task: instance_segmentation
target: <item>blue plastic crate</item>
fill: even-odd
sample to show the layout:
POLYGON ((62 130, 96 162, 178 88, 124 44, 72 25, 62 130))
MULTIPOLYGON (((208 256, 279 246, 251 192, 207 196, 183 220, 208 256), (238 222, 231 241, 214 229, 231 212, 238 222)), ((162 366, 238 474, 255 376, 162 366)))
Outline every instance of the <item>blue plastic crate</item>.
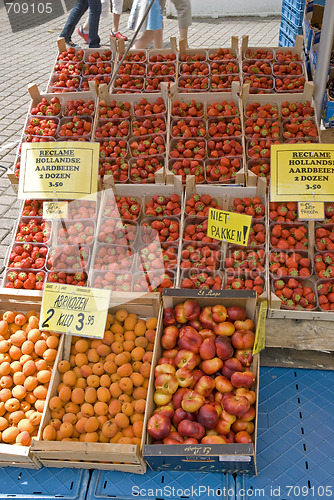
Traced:
POLYGON ((302 25, 297 25, 287 19, 286 19, 284 15, 282 15, 281 18, 281 23, 280 30, 287 36, 291 38, 303 33, 303 29, 302 25))
POLYGON ((288 21, 297 26, 302 26, 303 17, 304 15, 304 11, 302 10, 297 10, 287 4, 286 6, 283 0, 282 9, 282 14, 288 21))
POLYGON ((64 468, 43 468, 39 470, 6 467, 0 469, 0 499, 35 500, 33 499, 44 500, 51 500, 55 499, 68 500, 85 500, 89 479, 89 471, 87 470, 64 468))
POLYGON ((305 5, 305 0, 283 0, 282 5, 286 5, 296 10, 297 11, 304 11, 305 5))
POLYGON ((288 37, 284 34, 281 32, 280 31, 279 37, 279 41, 278 46, 281 47, 294 47, 295 43, 295 38, 293 39, 288 37))
POLYGON ((258 477, 238 476, 236 480, 236 500, 249 500, 260 497, 265 500, 295 500, 299 498, 334 498, 333 472, 334 468, 334 431, 333 427, 334 397, 334 371, 327 371, 274 368, 261 368, 258 441, 258 477))
POLYGON ((87 495, 87 500, 106 500, 111 498, 119 500, 132 500, 138 496, 142 500, 162 499, 165 500, 178 500, 182 498, 189 500, 207 500, 215 498, 219 500, 235 500, 235 481, 233 476, 217 473, 164 472, 156 472, 148 470, 145 475, 141 475, 110 471, 94 471, 90 483, 87 495))

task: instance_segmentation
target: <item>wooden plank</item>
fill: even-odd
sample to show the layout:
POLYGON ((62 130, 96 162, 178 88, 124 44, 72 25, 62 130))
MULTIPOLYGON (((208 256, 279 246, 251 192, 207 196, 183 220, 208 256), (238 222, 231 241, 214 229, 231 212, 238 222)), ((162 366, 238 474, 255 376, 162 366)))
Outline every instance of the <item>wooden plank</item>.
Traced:
POLYGON ((69 467, 79 469, 89 469, 106 470, 126 472, 141 474, 145 474, 147 465, 144 461, 140 465, 134 464, 123 464, 101 463, 93 462, 71 461, 71 462, 59 460, 41 460, 42 465, 46 467, 59 468, 69 467))
POLYGON ((272 348, 266 348, 261 353, 261 366, 285 367, 292 368, 314 369, 325 370, 334 370, 334 358, 333 353, 329 353, 306 350, 302 351, 294 349, 272 348))
POLYGON ((334 330, 332 322, 324 321, 295 320, 293 319, 273 319, 267 318, 266 323, 266 347, 273 348, 277 347, 301 350, 321 351, 323 352, 334 351, 334 330))

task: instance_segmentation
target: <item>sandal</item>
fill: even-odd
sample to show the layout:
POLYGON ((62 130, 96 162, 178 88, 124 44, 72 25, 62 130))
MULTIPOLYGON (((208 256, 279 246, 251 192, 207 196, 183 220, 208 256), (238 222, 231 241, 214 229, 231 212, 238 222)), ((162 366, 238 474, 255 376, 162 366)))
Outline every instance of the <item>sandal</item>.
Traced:
POLYGON ((77 33, 84 39, 86 43, 89 43, 89 35, 88 33, 84 33, 83 29, 83 25, 82 25, 77 29, 77 33))

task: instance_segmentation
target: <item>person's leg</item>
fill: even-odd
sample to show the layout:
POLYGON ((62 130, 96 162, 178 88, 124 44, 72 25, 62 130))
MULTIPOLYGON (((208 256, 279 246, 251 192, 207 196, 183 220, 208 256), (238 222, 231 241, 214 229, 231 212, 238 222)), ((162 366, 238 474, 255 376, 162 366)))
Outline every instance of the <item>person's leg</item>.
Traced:
POLYGON ((82 26, 84 32, 87 33, 89 32, 89 16, 88 16, 85 22, 82 26))
POLYGON ((178 22, 180 37, 181 39, 185 39, 188 47, 188 29, 192 22, 191 5, 189 0, 172 0, 173 3, 177 11, 178 22))
POLYGON ((89 48, 100 48, 100 38, 98 34, 99 22, 102 8, 101 5, 101 0, 88 0, 89 10, 89 48))
POLYGON ((64 37, 66 41, 67 40, 70 40, 76 26, 82 16, 86 11, 88 7, 88 0, 78 0, 75 6, 72 10, 64 27, 60 35, 60 37, 64 37))
POLYGON ((111 30, 115 33, 119 31, 120 14, 113 13, 113 30, 111 30))
POLYGON ((142 37, 138 38, 133 47, 135 49, 140 50, 145 49, 148 47, 149 43, 153 41, 154 37, 154 31, 152 30, 147 30, 140 36, 142 37))
POLYGON ((153 31, 154 35, 153 41, 154 45, 154 49, 162 49, 163 47, 163 30, 162 28, 158 30, 153 31))

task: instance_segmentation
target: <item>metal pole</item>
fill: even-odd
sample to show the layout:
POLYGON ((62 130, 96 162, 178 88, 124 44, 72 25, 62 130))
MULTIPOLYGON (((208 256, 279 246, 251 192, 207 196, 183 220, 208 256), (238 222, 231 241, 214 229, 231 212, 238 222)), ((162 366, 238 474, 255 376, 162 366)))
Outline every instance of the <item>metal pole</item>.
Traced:
POLYGON ((334 33, 334 0, 326 0, 323 18, 317 64, 314 81, 315 87, 314 97, 318 121, 320 122, 322 110, 324 93, 325 93, 328 76, 330 57, 332 48, 334 33))
POLYGON ((113 83, 116 78, 118 74, 118 72, 124 61, 128 53, 136 39, 137 36, 140 30, 148 15, 149 11, 150 11, 155 0, 151 0, 151 1, 146 10, 143 17, 138 26, 123 56, 116 69, 109 85, 112 87, 113 83))

